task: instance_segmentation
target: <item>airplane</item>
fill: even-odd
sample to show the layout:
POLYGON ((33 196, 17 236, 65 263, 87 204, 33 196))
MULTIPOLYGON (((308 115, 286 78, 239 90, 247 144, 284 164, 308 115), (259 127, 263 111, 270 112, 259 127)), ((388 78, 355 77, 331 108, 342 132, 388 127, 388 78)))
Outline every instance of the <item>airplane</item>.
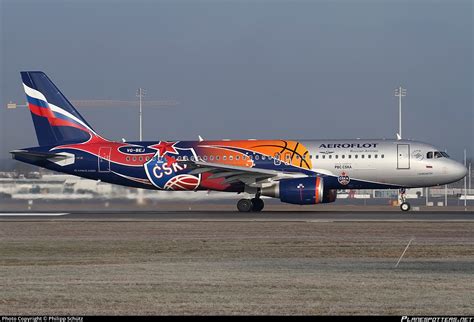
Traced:
POLYGON ((89 179, 137 188, 176 191, 207 190, 250 194, 253 198, 244 198, 238 201, 237 208, 240 212, 261 211, 264 207, 262 196, 278 198, 281 202, 302 205, 311 205, 335 202, 337 191, 343 189, 399 189, 400 210, 407 211, 411 208, 404 195, 404 189, 448 184, 462 179, 468 173, 465 166, 453 160, 444 152, 429 144, 408 140, 369 139, 333 140, 221 140, 177 141, 162 140, 158 141, 122 142, 110 141, 99 135, 44 73, 39 71, 26 71, 20 73, 35 128, 39 146, 11 151, 12 157, 16 160, 52 170, 89 179))

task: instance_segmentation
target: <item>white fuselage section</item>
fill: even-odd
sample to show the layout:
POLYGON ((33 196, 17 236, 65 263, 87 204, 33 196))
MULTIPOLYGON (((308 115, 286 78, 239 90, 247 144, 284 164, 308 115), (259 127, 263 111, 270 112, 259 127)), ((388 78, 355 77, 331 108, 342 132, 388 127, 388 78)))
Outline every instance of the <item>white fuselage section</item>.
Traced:
POLYGON ((334 140, 300 141, 308 148, 314 171, 334 176, 346 175, 350 178, 370 182, 409 187, 424 187, 445 184, 459 180, 466 175, 466 168, 461 164, 451 159, 431 145, 415 141, 401 140, 334 140))

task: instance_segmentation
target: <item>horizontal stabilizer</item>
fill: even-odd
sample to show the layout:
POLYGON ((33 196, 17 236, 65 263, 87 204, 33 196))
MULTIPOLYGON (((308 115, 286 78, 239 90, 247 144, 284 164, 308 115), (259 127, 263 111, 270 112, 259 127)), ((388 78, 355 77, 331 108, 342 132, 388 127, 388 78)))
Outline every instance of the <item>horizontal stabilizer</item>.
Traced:
POLYGON ((66 155, 56 153, 48 152, 31 151, 21 150, 14 150, 9 152, 13 155, 14 160, 17 156, 19 157, 28 159, 33 160, 38 160, 45 159, 43 160, 52 159, 65 159, 69 157, 66 155))

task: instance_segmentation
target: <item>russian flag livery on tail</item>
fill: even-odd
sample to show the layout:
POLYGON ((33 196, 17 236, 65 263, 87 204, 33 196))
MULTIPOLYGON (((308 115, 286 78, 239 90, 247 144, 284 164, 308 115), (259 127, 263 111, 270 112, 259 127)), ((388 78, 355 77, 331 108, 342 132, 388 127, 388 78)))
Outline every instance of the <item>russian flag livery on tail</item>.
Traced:
POLYGON ((14 159, 56 171, 95 180, 139 188, 159 190, 213 190, 249 194, 253 197, 240 199, 237 205, 238 211, 261 211, 264 207, 262 196, 277 198, 283 202, 304 205, 311 205, 336 201, 338 189, 361 189, 383 188, 400 189, 401 209, 406 211, 410 208, 404 197, 405 188, 430 186, 444 184, 459 180, 466 175, 467 169, 461 164, 450 159, 447 154, 426 143, 403 140, 267 140, 175 141, 166 140, 131 142, 119 142, 107 140, 98 135, 43 71, 26 71, 20 73, 35 128, 39 146, 11 151, 14 159))
POLYGON ((29 109, 30 109, 35 127, 38 140, 40 146, 55 145, 64 142, 83 142, 88 140, 96 134, 91 127, 81 116, 63 94, 43 72, 21 72, 23 84, 27 99, 29 109))

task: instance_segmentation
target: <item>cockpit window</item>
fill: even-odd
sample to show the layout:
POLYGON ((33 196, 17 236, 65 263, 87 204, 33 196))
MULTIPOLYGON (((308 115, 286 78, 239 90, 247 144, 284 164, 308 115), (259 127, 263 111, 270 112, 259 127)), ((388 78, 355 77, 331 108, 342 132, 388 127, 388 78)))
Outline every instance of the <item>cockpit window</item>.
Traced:
POLYGON ((427 152, 427 159, 437 158, 441 158, 446 157, 444 158, 449 158, 449 155, 447 153, 438 151, 429 151, 431 152, 427 152))

